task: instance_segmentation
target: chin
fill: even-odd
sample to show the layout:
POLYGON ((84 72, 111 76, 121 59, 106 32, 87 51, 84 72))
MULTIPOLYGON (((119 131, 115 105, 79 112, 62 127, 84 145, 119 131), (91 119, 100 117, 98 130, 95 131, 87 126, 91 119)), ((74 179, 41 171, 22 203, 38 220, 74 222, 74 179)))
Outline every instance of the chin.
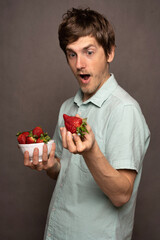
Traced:
POLYGON ((84 91, 81 89, 84 95, 83 99, 85 99, 85 102, 87 100, 95 94, 89 91, 84 91))
POLYGON ((81 89, 84 94, 89 95, 94 95, 98 89, 88 89, 84 87, 85 88, 82 87, 81 89))

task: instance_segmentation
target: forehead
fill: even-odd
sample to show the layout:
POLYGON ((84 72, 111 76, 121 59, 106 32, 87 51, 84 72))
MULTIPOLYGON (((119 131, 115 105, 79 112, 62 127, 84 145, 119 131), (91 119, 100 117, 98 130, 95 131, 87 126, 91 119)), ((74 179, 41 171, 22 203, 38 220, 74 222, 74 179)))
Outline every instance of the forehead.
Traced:
POLYGON ((93 47, 97 48, 99 46, 98 43, 94 37, 88 36, 84 36, 86 37, 81 37, 76 41, 67 45, 66 48, 66 50, 79 51, 89 47, 93 47))

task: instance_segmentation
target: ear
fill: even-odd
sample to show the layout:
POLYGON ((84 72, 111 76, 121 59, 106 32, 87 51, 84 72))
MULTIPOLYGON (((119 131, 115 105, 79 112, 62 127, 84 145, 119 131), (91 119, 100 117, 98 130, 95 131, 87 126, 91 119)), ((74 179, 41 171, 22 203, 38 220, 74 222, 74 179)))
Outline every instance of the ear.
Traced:
POLYGON ((113 61, 115 54, 115 46, 113 46, 110 53, 109 52, 107 62, 110 63, 113 61))

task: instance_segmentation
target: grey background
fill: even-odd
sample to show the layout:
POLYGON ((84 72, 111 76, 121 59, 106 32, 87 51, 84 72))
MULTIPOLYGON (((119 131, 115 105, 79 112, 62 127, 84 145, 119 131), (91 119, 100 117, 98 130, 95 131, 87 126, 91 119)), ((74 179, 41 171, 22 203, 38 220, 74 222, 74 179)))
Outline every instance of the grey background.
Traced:
POLYGON ((0 114, 0 128, 1 138, 0 151, 1 155, 0 164, 0 239, 7 240, 42 240, 49 203, 54 188, 55 182, 47 177, 45 172, 36 172, 24 167, 22 153, 17 149, 16 132, 31 129, 37 125, 41 125, 52 137, 56 123, 60 106, 65 99, 72 96, 76 93, 78 86, 67 64, 63 53, 59 47, 57 35, 57 31, 62 15, 68 8, 80 6, 88 6, 103 13, 111 21, 115 28, 117 48, 115 60, 111 65, 111 69, 121 86, 125 88, 140 104, 152 134, 152 138, 149 149, 145 158, 142 180, 140 185, 135 218, 135 224, 133 236, 133 240, 158 240, 160 234, 159 227, 160 219, 159 212, 160 191, 159 184, 160 180, 159 173, 159 141, 160 133, 159 129, 160 117, 159 105, 160 101, 159 91, 160 87, 159 77, 160 69, 159 65, 160 59, 160 31, 159 27, 160 19, 160 2, 156 0, 136 0, 132 1, 124 0, 93 0, 83 1, 63 0, 59 1, 53 0, 0 0, 0 114))

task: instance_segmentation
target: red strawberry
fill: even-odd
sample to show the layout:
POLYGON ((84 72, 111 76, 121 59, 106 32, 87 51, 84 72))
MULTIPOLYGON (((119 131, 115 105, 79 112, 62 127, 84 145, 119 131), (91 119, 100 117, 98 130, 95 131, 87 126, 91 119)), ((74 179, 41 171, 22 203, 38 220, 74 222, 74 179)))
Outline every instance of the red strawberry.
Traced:
POLYGON ((72 133, 72 134, 75 133, 81 136, 81 138, 83 138, 85 134, 86 131, 88 134, 87 128, 86 130, 87 121, 86 117, 85 119, 78 118, 80 117, 73 116, 69 116, 65 114, 63 114, 63 116, 65 124, 66 129, 72 133))
POLYGON ((41 137, 37 139, 36 143, 41 143, 42 142, 46 143, 51 140, 51 139, 47 133, 43 133, 45 134, 41 135, 41 137))
POLYGON ((43 131, 41 127, 38 126, 36 127, 32 130, 33 135, 35 135, 39 138, 41 135, 42 133, 43 135, 43 131))
POLYGON ((29 144, 36 143, 36 139, 32 136, 29 135, 26 139, 26 143, 29 144))
POLYGON ((21 133, 27 137, 29 136, 29 132, 27 130, 26 132, 23 132, 21 133))
POLYGON ((43 143, 44 142, 43 139, 39 138, 36 140, 36 143, 43 143))
POLYGON ((26 142, 26 136, 22 133, 20 133, 17 138, 17 139, 20 145, 21 144, 25 144, 26 142))
POLYGON ((35 127, 33 130, 29 131, 19 132, 16 134, 18 142, 22 144, 23 144, 27 143, 25 144, 38 143, 42 142, 46 143, 51 139, 46 131, 46 133, 44 133, 41 127, 35 127))

